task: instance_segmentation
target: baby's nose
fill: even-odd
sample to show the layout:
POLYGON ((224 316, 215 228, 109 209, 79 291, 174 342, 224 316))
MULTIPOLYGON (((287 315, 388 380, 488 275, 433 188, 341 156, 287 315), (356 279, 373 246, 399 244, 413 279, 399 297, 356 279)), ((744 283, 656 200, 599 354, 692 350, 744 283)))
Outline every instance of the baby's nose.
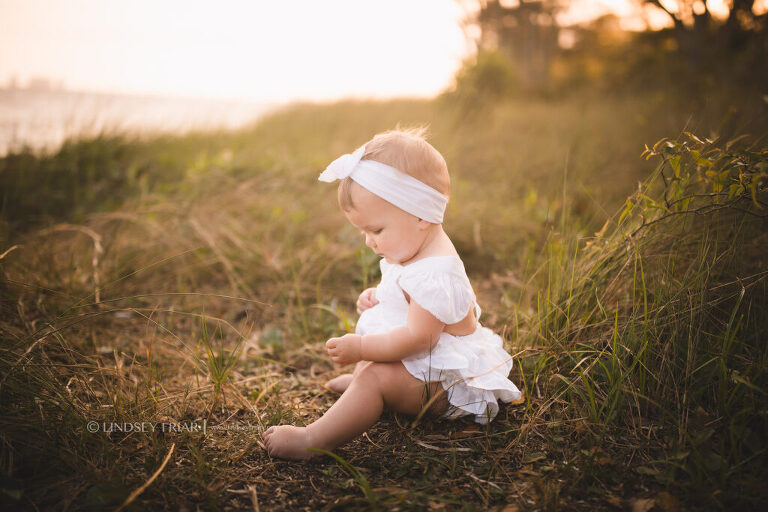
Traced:
POLYGON ((367 246, 371 248, 374 248, 376 244, 375 243, 372 237, 368 235, 366 235, 365 240, 367 246))

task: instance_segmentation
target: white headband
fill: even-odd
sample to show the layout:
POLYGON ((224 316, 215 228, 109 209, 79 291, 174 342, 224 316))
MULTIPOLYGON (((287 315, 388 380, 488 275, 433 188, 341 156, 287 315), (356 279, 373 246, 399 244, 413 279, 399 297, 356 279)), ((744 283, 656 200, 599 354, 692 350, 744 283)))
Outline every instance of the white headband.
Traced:
POLYGON ((415 178, 385 164, 372 160, 361 160, 366 146, 362 146, 352 154, 345 154, 335 160, 320 174, 318 181, 331 182, 349 177, 372 193, 403 210, 429 222, 438 224, 442 223, 445 209, 448 201, 447 197, 438 191, 415 178))

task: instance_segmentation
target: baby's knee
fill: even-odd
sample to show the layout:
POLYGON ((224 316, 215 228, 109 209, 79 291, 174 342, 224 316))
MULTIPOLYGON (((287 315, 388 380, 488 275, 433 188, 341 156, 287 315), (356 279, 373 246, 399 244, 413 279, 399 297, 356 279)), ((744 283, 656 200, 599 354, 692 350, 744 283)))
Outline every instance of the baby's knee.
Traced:
POLYGON ((391 363, 362 362, 363 365, 357 366, 352 380, 370 386, 374 386, 379 389, 393 378, 393 371, 391 363))
POLYGON ((371 363, 370 361, 366 361, 362 360, 358 362, 357 362, 354 368, 353 372, 353 376, 357 375, 362 369, 371 363))

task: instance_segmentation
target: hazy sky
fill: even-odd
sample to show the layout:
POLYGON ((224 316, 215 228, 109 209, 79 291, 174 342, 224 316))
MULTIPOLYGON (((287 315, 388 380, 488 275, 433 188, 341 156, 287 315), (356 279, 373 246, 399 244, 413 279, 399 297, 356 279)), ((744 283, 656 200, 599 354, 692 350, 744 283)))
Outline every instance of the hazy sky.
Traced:
POLYGON ((448 0, 400 0, 370 1, 350 0, 312 1, 76 0, 0 0, 0 85, 15 75, 21 82, 36 76, 62 80, 68 87, 77 88, 277 100, 298 97, 319 99, 346 96, 430 95, 445 87, 468 50, 458 22, 463 13, 458 5, 448 0))
MULTIPOLYGON (((0 0, 0 85, 7 84, 13 76, 22 84, 35 77, 44 77, 76 89, 264 100, 325 99, 344 97, 431 96, 448 87, 455 72, 471 50, 459 25, 464 13, 457 3, 451 0, 248 0, 0 0)), ((623 13, 632 0, 576 0, 573 19, 592 16, 610 8, 623 13)))

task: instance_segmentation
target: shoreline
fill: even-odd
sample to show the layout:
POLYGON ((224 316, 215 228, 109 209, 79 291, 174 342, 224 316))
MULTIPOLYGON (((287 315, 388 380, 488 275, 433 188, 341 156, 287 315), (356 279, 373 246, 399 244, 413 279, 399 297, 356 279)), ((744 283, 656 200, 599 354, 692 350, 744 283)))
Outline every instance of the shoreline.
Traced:
POLYGON ((62 90, 0 89, 0 158, 27 148, 36 153, 57 151, 66 140, 109 134, 142 135, 167 134, 183 134, 192 131, 210 131, 238 129, 253 123, 282 106, 282 103, 166 96, 134 95, 62 90))

